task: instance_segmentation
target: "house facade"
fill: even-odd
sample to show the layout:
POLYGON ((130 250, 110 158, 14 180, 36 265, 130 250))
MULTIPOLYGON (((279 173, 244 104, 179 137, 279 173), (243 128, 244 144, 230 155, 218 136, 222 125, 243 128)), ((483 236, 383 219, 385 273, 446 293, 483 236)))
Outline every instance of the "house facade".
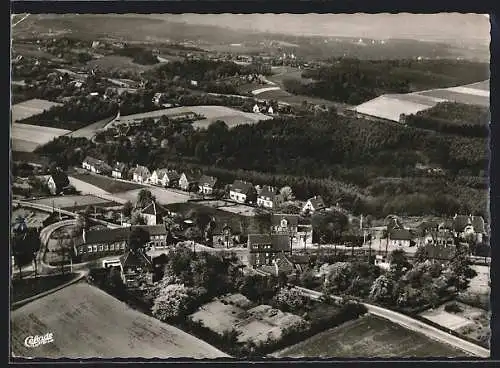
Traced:
POLYGON ((107 164, 104 161, 93 158, 94 157, 87 156, 82 163, 82 167, 87 170, 89 171, 97 174, 110 175, 112 171, 112 168, 107 164))
POLYGON ((151 226, 158 225, 163 222, 163 217, 168 214, 168 211, 153 201, 141 209, 140 208, 140 213, 146 222, 146 224, 151 226))
POLYGON ((463 215, 457 215, 456 213, 452 220, 453 225, 453 229, 458 237, 462 239, 462 240, 471 239, 478 243, 482 242, 486 233, 486 225, 484 220, 481 216, 463 215))
POLYGON ((241 203, 255 203, 256 199, 257 199, 257 195, 256 191, 254 187, 251 183, 239 180, 236 180, 230 187, 230 191, 229 193, 230 199, 236 202, 241 203))
POLYGON ((127 167, 125 163, 123 163, 117 162, 114 166, 111 173, 112 177, 119 179, 127 179, 128 168, 127 167))
POLYGON ((203 194, 210 195, 212 194, 218 179, 212 176, 203 175, 199 180, 198 184, 199 192, 203 194))
POLYGON ((144 166, 137 165, 135 169, 133 171, 132 180, 138 183, 148 183, 150 176, 151 178, 151 174, 148 168, 144 166))
POLYGON ((388 233, 388 237, 387 241, 389 246, 396 247, 408 247, 412 244, 413 238, 413 236, 409 229, 405 229, 396 228, 391 230, 388 233))
POLYGON ((152 261, 149 257, 141 251, 126 251, 128 252, 120 257, 120 265, 122 280, 125 285, 128 289, 143 289, 153 285, 153 275, 154 269, 152 261))
POLYGON ((59 170, 49 176, 47 183, 49 190, 52 195, 55 195, 59 194, 63 192, 65 188, 69 187, 70 183, 68 176, 63 172, 59 170))
POLYGON ((303 213, 308 213, 312 214, 316 212, 327 208, 321 196, 315 196, 307 200, 302 210, 303 213))
POLYGON ((271 218, 271 232, 278 234, 288 234, 291 236, 291 240, 292 248, 304 248, 313 245, 313 229, 312 225, 305 225, 299 224, 299 215, 287 214, 273 214, 271 218))
POLYGON ((277 207, 279 204, 279 196, 276 188, 269 186, 263 186, 257 197, 257 205, 264 208, 268 209, 272 209, 277 207))
POLYGON ((168 170, 166 169, 157 169, 155 170, 154 170, 149 179, 149 183, 156 185, 166 186, 166 174, 168 170))
POLYGON ((216 227, 213 232, 212 239, 212 246, 215 248, 231 248, 240 242, 240 234, 235 232, 228 224, 224 224, 224 225, 216 227))
POLYGON ((111 229, 93 230, 83 231, 82 237, 76 242, 74 250, 75 255, 83 261, 91 259, 100 258, 105 256, 122 255, 128 250, 128 239, 132 230, 137 227, 142 228, 148 232, 150 236, 150 241, 146 246, 154 249, 158 248, 163 249, 169 245, 167 241, 168 237, 168 232, 165 226, 161 225, 152 226, 146 225, 140 225, 111 229))
POLYGON ((179 186, 182 190, 187 191, 192 191, 195 189, 199 190, 198 189, 199 176, 195 174, 191 173, 183 172, 179 179, 179 186))
POLYGON ((248 236, 247 247, 249 255, 248 261, 250 266, 254 267, 265 266, 273 266, 273 261, 277 259, 278 254, 291 254, 291 237, 287 234, 249 234, 248 236))

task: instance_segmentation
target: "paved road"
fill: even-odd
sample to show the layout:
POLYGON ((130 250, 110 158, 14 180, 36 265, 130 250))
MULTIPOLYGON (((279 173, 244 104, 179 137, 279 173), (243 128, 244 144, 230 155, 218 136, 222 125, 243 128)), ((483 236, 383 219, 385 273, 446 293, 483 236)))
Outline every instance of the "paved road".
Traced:
MULTIPOLYGON (((489 358, 491 354, 489 350, 467 341, 447 333, 437 328, 428 325, 423 322, 417 320, 397 312, 367 303, 363 303, 367 309, 369 313, 383 318, 409 329, 423 334, 433 339, 453 346, 469 354, 484 358, 489 358)), ((314 299, 318 299, 322 297, 323 293, 301 287, 295 286, 295 288, 303 293, 303 295, 310 297, 314 299)), ((333 295, 330 296, 334 299, 339 301, 343 298, 333 295)))

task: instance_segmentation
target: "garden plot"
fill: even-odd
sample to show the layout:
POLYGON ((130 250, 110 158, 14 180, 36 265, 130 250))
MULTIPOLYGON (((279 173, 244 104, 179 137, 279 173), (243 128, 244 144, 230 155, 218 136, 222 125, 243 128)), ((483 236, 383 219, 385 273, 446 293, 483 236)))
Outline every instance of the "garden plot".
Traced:
POLYGON ((237 341, 246 342, 251 340, 255 342, 264 341, 271 339, 278 340, 281 338, 283 330, 289 327, 305 323, 301 317, 275 309, 268 305, 261 305, 251 308, 251 302, 241 294, 233 294, 213 301, 202 306, 198 311, 190 316, 195 321, 201 322, 204 326, 220 334, 234 329, 239 333, 237 341))

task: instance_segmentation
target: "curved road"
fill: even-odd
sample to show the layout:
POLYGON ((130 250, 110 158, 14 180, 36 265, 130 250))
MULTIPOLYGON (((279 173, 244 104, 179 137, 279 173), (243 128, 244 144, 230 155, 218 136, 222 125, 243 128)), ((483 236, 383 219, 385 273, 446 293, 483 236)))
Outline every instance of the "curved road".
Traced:
MULTIPOLYGON (((421 333, 433 339, 453 346, 469 354, 484 358, 489 358, 491 354, 489 350, 467 341, 447 333, 437 328, 428 325, 422 322, 400 313, 384 308, 370 304, 362 303, 367 309, 369 313, 381 317, 398 324, 413 331, 421 333)), ((314 299, 318 299, 323 296, 323 293, 297 286, 293 286, 305 295, 314 299)), ((330 296, 337 301, 343 300, 340 297, 332 295, 330 296)))

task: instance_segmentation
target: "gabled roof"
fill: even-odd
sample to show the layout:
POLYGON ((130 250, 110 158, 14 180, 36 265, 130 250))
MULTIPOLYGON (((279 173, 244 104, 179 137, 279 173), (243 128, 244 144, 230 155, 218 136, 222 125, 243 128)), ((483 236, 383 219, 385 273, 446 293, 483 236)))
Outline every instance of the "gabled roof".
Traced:
POLYGON ((273 214, 271 219, 272 223, 272 226, 281 226, 281 223, 284 218, 287 222, 287 226, 290 227, 298 227, 299 215, 287 214, 273 214))
POLYGON ((128 251, 128 252, 121 256, 120 258, 120 262, 123 268, 127 267, 128 266, 140 266, 145 267, 150 270, 151 270, 153 265, 151 260, 143 252, 137 251, 128 251))
POLYGON ((166 174, 168 179, 171 181, 174 180, 178 180, 180 178, 180 174, 177 171, 173 170, 168 170, 166 174))
POLYGON ((187 181, 193 183, 198 182, 199 178, 200 180, 200 175, 196 173, 189 172, 185 172, 182 174, 186 177, 187 181))
POLYGON ((231 186, 229 190, 244 194, 249 194, 254 188, 252 184, 251 183, 240 180, 235 180, 231 186))
POLYGON ((315 210, 321 209, 326 207, 326 206, 321 196, 315 196, 307 200, 311 203, 311 204, 315 210))
POLYGON ((203 186, 212 187, 212 189, 215 185, 218 179, 212 176, 202 175, 200 179, 199 180, 199 184, 203 186))
POLYGON ((391 240, 412 240, 413 238, 413 236, 409 230, 405 229, 393 229, 390 231, 390 235, 389 235, 391 240))
POLYGON ((164 168, 162 169, 156 169, 155 171, 157 176, 160 180, 167 174, 168 170, 169 169, 164 168))
POLYGON ((63 188, 69 185, 70 183, 68 176, 63 172, 58 170, 51 175, 51 177, 55 184, 57 188, 63 188))
POLYGON ((108 164, 101 160, 88 156, 83 161, 92 166, 101 168, 103 170, 110 170, 111 172, 111 168, 108 164))
POLYGON ((263 186, 259 194, 259 197, 264 198, 270 198, 270 200, 274 200, 277 194, 277 192, 276 188, 270 186, 264 185, 266 186, 263 186))
POLYGON ((124 163, 118 162, 114 165, 113 170, 114 171, 122 172, 125 171, 127 169, 127 165, 124 163))
POLYGON ((456 215, 453 220, 453 229, 458 232, 464 231, 465 227, 469 225, 472 225, 476 233, 485 233, 485 223, 483 218, 479 216, 456 215))
POLYGON ((167 214, 168 210, 157 204, 153 201, 151 201, 151 203, 146 206, 142 208, 140 212, 143 214, 156 215, 160 215, 167 214))
POLYGON ((150 172, 148 168, 144 166, 138 165, 137 165, 133 172, 139 176, 144 177, 142 178, 150 176, 150 172))

